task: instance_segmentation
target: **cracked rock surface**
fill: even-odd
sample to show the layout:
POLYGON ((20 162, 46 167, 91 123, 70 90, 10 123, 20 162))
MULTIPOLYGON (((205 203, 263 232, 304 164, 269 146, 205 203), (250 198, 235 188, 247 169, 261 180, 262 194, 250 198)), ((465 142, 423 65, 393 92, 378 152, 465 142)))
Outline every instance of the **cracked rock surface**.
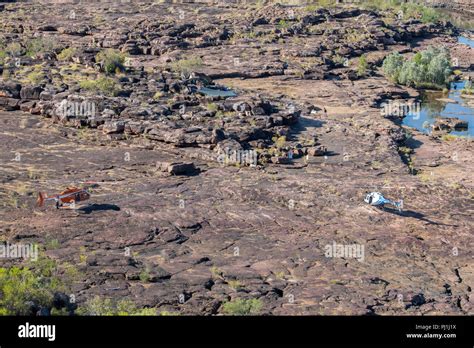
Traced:
POLYGON ((82 275, 73 288, 79 305, 94 296, 131 299, 137 306, 195 315, 221 315, 223 302, 238 299, 258 299, 262 302, 261 315, 473 314, 473 188, 472 139, 443 140, 400 125, 400 121, 381 116, 380 103, 389 100, 416 100, 418 91, 388 82, 379 69, 384 57, 394 50, 409 55, 432 44, 443 45, 460 56, 460 69, 468 76, 474 63, 473 50, 456 42, 456 29, 449 23, 425 24, 415 20, 386 23, 380 19, 394 14, 348 8, 310 10, 273 5, 259 9, 230 5, 214 6, 133 2, 107 6, 92 2, 89 6, 11 3, 0 14, 2 39, 25 43, 36 35, 53 38, 60 46, 40 57, 20 57, 20 68, 10 66, 11 78, 0 82, 0 195, 0 234, 4 240, 43 244, 47 257, 76 265, 82 275), (108 47, 127 54, 132 63, 113 78, 120 91, 112 95, 82 88, 78 78, 98 79, 102 75, 95 54, 108 47), (88 180, 99 183, 90 200, 73 209, 36 208, 36 191, 55 193, 88 180), (381 191, 387 198, 404 200, 404 211, 376 209, 362 201, 369 191, 381 191), (364 253, 358 257, 327 257, 328 248, 335 244, 363 246, 364 253), (258 161, 248 164, 221 161, 226 151, 257 152, 258 161), (202 62, 192 73, 180 73, 172 69, 173 62, 198 56, 202 62), (94 115, 63 112, 65 104, 94 103, 94 115), (210 96, 198 92, 203 88, 232 88, 236 97, 210 96), (365 53, 370 67, 366 77, 356 76, 357 59, 365 53), (57 54, 71 46, 76 52, 69 62, 56 59, 57 54), (38 64, 43 78, 32 83, 27 77, 38 64), (17 14, 21 8, 29 20, 21 21, 17 14), (354 36, 363 27, 367 29, 361 40, 354 36), (409 159, 402 153, 401 148, 411 148, 409 159))

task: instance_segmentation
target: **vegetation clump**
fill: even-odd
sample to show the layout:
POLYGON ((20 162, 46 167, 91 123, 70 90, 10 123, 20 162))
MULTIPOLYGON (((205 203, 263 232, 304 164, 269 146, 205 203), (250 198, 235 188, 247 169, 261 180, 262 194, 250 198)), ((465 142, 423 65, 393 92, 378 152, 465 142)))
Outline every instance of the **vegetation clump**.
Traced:
POLYGON ((363 2, 362 1, 362 6, 369 9, 375 9, 384 11, 391 10, 397 13, 398 18, 402 20, 417 19, 425 23, 435 23, 445 18, 445 15, 441 12, 431 7, 428 7, 421 4, 408 3, 404 0, 368 0, 363 2))
POLYGON ((33 58, 37 56, 42 53, 54 51, 57 47, 57 45, 53 39, 45 37, 43 38, 39 37, 41 38, 36 38, 26 42, 26 50, 25 55, 33 58))
POLYGON ((67 61, 71 59, 75 54, 77 49, 70 47, 62 50, 57 56, 58 60, 63 61, 67 61))
POLYGON ((474 95, 474 86, 473 86, 471 81, 467 81, 464 86, 465 87, 461 90, 461 94, 466 95, 474 95))
POLYGON ((441 89, 445 88, 448 83, 452 71, 451 68, 449 52, 443 48, 430 47, 426 50, 416 54, 410 59, 405 59, 398 53, 393 53, 385 58, 382 68, 386 76, 394 82, 404 85, 417 88, 428 88, 441 89))
POLYGON ((172 70, 177 73, 187 74, 188 75, 193 72, 194 72, 201 67, 202 67, 203 63, 202 59, 199 57, 189 57, 191 58, 183 59, 179 60, 172 63, 171 66, 172 70))
POLYGON ((367 60, 366 55, 362 55, 359 59, 357 69, 357 75, 360 77, 366 76, 367 74, 368 64, 367 60))
POLYGON ((113 74, 125 71, 125 59, 126 59, 125 55, 118 51, 114 49, 107 49, 102 51, 97 54, 95 59, 97 63, 101 64, 101 70, 108 74, 113 74))
POLYGON ((4 64, 6 59, 8 56, 8 54, 5 49, 6 49, 6 46, 4 41, 0 40, 0 64, 4 64))
POLYGON ((34 67, 33 65, 33 70, 29 72, 26 76, 26 79, 28 83, 35 85, 41 83, 46 77, 45 73, 43 70, 43 66, 41 65, 35 65, 34 67))
POLYGON ((17 57, 23 55, 25 51, 23 47, 17 42, 11 42, 6 46, 5 51, 12 57, 17 57))
POLYGON ((230 315, 258 315, 263 305, 262 301, 258 299, 239 299, 223 303, 223 313, 230 315))
POLYGON ((45 308, 49 310, 53 309, 55 294, 59 292, 67 293, 72 283, 78 276, 77 270, 70 264, 59 265, 53 260, 42 257, 25 266, 4 267, 0 268, 0 315, 34 315, 35 308, 45 308))
POLYGON ((105 77, 100 77, 95 80, 86 80, 79 82, 79 86, 83 89, 94 92, 101 92, 106 95, 112 96, 116 96, 119 91, 119 87, 117 83, 111 78, 105 77))
POLYGON ((123 299, 119 301, 113 301, 112 299, 108 298, 103 299, 97 296, 87 301, 83 306, 82 306, 77 310, 77 314, 81 315, 92 316, 152 316, 157 315, 157 310, 153 308, 138 308, 134 305, 132 301, 123 299))
MULTIPOLYGON (((411 2, 407 2, 406 0, 365 0, 363 1, 357 1, 362 8, 373 10, 386 11, 391 11, 397 14, 398 18, 404 20, 417 19, 425 23, 435 23, 445 18, 445 15, 440 11, 434 8, 411 2)), ((313 4, 307 5, 304 9, 308 12, 313 12, 320 8, 332 8, 344 3, 344 1, 332 0, 316 0, 313 4)))

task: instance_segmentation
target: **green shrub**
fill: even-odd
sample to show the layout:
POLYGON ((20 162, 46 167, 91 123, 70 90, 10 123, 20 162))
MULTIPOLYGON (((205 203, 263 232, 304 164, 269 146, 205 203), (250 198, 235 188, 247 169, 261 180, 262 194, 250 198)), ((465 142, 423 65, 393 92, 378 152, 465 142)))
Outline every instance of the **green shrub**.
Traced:
POLYGON ((467 81, 465 84, 464 88, 461 90, 461 94, 468 95, 474 95, 474 87, 470 81, 467 81))
POLYGON ((458 139, 462 139, 464 137, 462 136, 449 134, 445 134, 441 136, 441 139, 444 141, 453 141, 458 139))
POLYGON ((230 288, 231 287, 233 289, 238 290, 243 288, 244 287, 242 283, 238 280, 228 280, 227 282, 230 288))
POLYGON ((281 30, 289 28, 292 25, 289 22, 283 19, 281 19, 278 23, 277 25, 281 30))
POLYGON ((203 65, 203 60, 199 57, 192 57, 187 59, 183 59, 176 61, 171 64, 171 67, 174 72, 180 73, 189 74, 196 71, 198 69, 203 65))
POLYGON ((52 250, 58 249, 60 247, 60 243, 58 239, 53 239, 49 241, 48 241, 46 245, 46 248, 52 250))
POLYGON ((73 266, 67 264, 60 266, 53 260, 39 257, 37 261, 33 262, 26 266, 21 267, 17 266, 6 268, 0 268, 0 315, 29 315, 31 301, 32 302, 42 307, 51 308, 54 295, 56 291, 67 292, 73 280, 77 279, 77 272, 73 266))
POLYGON ((366 55, 363 55, 359 57, 359 59, 357 69, 357 75, 360 77, 365 76, 367 73, 368 64, 367 60, 366 55))
POLYGON ((27 80, 29 84, 31 84, 35 85, 40 83, 46 78, 45 74, 42 69, 43 69, 43 65, 35 65, 34 67, 33 65, 33 70, 29 72, 26 76, 26 80, 27 80))
POLYGON ((335 64, 341 65, 345 65, 348 60, 348 59, 338 54, 336 54, 331 57, 331 58, 335 64))
POLYGON ((63 61, 67 61, 71 59, 75 54, 76 53, 76 49, 71 47, 70 48, 66 48, 61 51, 57 56, 58 60, 63 61))
POLYGON ((274 143, 274 147, 280 149, 286 146, 286 136, 275 136, 271 138, 274 143))
POLYGON ((26 76, 27 80, 32 84, 38 84, 42 82, 44 80, 45 76, 43 72, 39 71, 33 71, 26 76))
POLYGON ((3 68, 5 69, 3 70, 1 78, 5 81, 9 80, 10 79, 12 74, 11 71, 11 70, 3 68))
POLYGON ((396 9, 401 4, 401 0, 367 0, 363 2, 362 1, 362 6, 366 8, 373 9, 385 10, 390 9, 396 9))
POLYGON ((446 17, 444 14, 436 9, 419 4, 411 3, 407 3, 403 0, 366 0, 361 2, 361 6, 364 8, 381 10, 383 11, 387 10, 391 10, 394 12, 402 14, 402 19, 408 20, 409 19, 418 19, 425 23, 434 23, 446 17))
POLYGON ((314 5, 308 5, 304 7, 304 11, 307 12, 315 12, 318 8, 318 6, 314 5))
POLYGON ((52 303, 53 293, 49 290, 42 277, 37 275, 32 271, 26 268, 13 267, 9 268, 0 268, 0 290, 1 294, 0 307, 0 315, 28 315, 30 310, 29 301, 33 301, 41 306, 47 306, 52 303))
POLYGON ((404 62, 404 59, 402 55, 397 52, 394 52, 385 58, 384 62, 382 67, 384 72, 387 76, 390 79, 395 82, 397 82, 399 74, 404 62))
POLYGON ((94 92, 101 92, 105 94, 105 95, 114 96, 119 92, 119 87, 117 83, 111 78, 104 77, 100 77, 95 80, 85 80, 80 82, 79 85, 83 89, 94 92))
POLYGON ((409 147, 403 146, 398 148, 399 152, 403 154, 408 155, 412 153, 413 153, 413 149, 409 147))
POLYGON ((158 100, 164 96, 164 93, 162 91, 158 91, 153 95, 153 99, 156 100, 158 100))
POLYGON ((445 17, 442 13, 437 10, 433 8, 417 4, 402 4, 399 9, 404 13, 403 19, 418 19, 425 23, 435 23, 444 18, 445 17))
POLYGON ((157 315, 157 310, 153 308, 138 308, 129 300, 124 299, 117 302, 109 298, 103 299, 97 296, 87 301, 83 306, 81 306, 77 309, 76 313, 80 315, 95 316, 152 316, 157 315))
POLYGON ((382 69, 388 78, 397 83, 418 88, 424 87, 441 89, 447 85, 451 72, 450 59, 449 52, 445 49, 431 47, 426 50, 416 54, 409 60, 404 60, 398 53, 394 53, 385 58, 382 69))
POLYGON ((53 51, 57 46, 55 42, 50 38, 36 38, 31 40, 26 43, 26 50, 25 54, 29 57, 34 57, 38 54, 40 53, 53 51))
POLYGON ((445 18, 445 17, 442 13, 437 10, 433 8, 427 7, 423 7, 421 11, 421 21, 425 23, 435 23, 445 18))
POLYGON ((18 43, 16 42, 12 42, 7 45, 5 49, 7 53, 11 56, 15 57, 20 56, 24 54, 24 50, 22 46, 18 43))
POLYGON ((332 7, 336 6, 337 2, 336 0, 318 0, 317 2, 320 7, 332 7))
POLYGON ((223 277, 223 272, 216 266, 212 266, 210 269, 211 273, 213 277, 213 278, 218 279, 222 279, 223 277))
POLYGON ((213 103, 208 103, 206 107, 208 111, 213 111, 217 112, 219 110, 219 106, 217 104, 213 103))
POLYGON ((145 269, 141 271, 139 275, 139 279, 143 282, 148 282, 151 278, 150 271, 148 267, 145 268, 145 269))
POLYGON ((126 70, 124 66, 125 62, 125 55, 118 51, 113 49, 107 49, 102 51, 97 54, 95 58, 96 62, 100 63, 103 71, 109 74, 114 74, 118 72, 122 72, 126 70))
POLYGON ((8 56, 6 51, 2 49, 0 49, 0 64, 4 64, 5 60, 6 57, 8 56))
POLYGON ((162 311, 160 312, 160 316, 180 316, 180 313, 178 312, 162 311))
POLYGON ((4 64, 5 59, 8 55, 5 49, 6 47, 4 41, 0 40, 0 64, 4 64))
POLYGON ((260 299, 237 299, 223 304, 223 313, 230 315, 255 315, 259 313, 263 305, 260 299))

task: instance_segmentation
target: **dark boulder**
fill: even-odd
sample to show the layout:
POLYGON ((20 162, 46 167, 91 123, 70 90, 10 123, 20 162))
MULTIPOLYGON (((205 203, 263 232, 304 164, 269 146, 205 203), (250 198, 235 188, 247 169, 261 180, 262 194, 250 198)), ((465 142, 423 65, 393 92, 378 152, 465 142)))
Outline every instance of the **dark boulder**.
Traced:
POLYGON ((6 83, 0 84, 0 97, 4 97, 11 98, 19 99, 20 97, 21 85, 16 83, 10 83, 6 83))
POLYGON ((39 86, 25 86, 21 89, 20 93, 20 97, 21 99, 32 100, 39 100, 40 98, 40 94, 44 91, 42 90, 44 89, 39 86))

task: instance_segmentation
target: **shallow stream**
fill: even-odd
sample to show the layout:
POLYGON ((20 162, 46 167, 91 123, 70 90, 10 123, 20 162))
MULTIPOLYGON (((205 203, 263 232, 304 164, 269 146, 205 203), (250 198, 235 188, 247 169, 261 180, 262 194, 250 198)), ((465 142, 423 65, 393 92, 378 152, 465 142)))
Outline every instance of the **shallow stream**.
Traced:
MULTIPOLYGON (((408 114, 403 120, 403 124, 417 129, 426 133, 431 132, 431 126, 438 117, 445 118, 450 117, 454 117, 468 122, 468 130, 456 130, 449 133, 453 135, 474 137, 474 95, 464 95, 460 92, 469 82, 465 80, 451 83, 449 91, 447 95, 440 91, 423 91, 422 95, 421 109, 417 112, 408 114)), ((464 37, 459 37, 458 41, 471 47, 474 48, 474 40, 464 37)))

